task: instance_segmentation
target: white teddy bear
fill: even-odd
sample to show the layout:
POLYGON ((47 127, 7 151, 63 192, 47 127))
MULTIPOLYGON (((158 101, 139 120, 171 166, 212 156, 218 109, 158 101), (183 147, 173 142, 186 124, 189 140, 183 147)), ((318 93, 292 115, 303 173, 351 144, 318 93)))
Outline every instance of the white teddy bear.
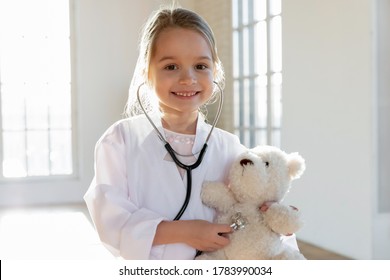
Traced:
POLYGON ((209 206, 216 209, 218 214, 217 219, 218 223, 230 224, 234 230, 229 236, 231 243, 222 249, 212 252, 205 252, 195 259, 210 259, 306 259, 300 252, 282 243, 281 236, 293 234, 301 228, 302 224, 299 213, 295 207, 285 205, 280 203, 290 188, 291 181, 300 177, 305 169, 305 160, 297 153, 288 154, 278 148, 271 146, 258 146, 240 155, 233 163, 229 175, 229 186, 219 182, 208 182, 203 185, 201 196, 204 203, 209 206))

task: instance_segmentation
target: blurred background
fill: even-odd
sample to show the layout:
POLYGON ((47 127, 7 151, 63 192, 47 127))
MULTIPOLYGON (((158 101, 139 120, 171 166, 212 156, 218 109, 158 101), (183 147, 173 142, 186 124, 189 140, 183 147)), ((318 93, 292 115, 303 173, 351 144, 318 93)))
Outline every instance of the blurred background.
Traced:
MULTIPOLYGON (((305 220, 305 227, 296 235, 303 249, 326 250, 327 254, 310 258, 341 259, 390 259, 390 90, 390 0, 213 0, 179 0, 176 4, 196 11, 208 21, 214 31, 226 75, 225 102, 219 126, 238 135, 246 147, 268 144, 280 147, 287 152, 299 152, 306 160, 307 168, 304 176, 295 182, 285 201, 299 208, 305 220)), ((82 198, 93 177, 93 155, 95 143, 107 128, 122 117, 128 89, 138 54, 138 39, 143 24, 151 12, 163 5, 170 5, 173 1, 143 0, 0 0, 0 161, 0 258, 112 258, 99 244, 82 198)), ((213 107, 208 116, 213 120, 213 107)))

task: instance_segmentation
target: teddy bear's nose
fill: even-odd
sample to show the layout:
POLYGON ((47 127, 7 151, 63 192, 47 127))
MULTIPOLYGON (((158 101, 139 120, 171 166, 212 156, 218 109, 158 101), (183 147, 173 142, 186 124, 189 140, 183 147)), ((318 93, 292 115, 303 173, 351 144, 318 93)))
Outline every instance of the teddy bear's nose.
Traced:
POLYGON ((241 166, 248 165, 248 164, 253 165, 254 164, 253 161, 252 161, 248 159, 242 159, 240 162, 240 164, 241 166))

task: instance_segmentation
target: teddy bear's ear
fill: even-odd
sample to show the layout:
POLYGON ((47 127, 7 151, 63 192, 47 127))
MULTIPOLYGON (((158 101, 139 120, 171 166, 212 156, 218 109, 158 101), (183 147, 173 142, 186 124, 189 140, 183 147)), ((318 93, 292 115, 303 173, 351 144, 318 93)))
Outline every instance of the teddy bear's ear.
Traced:
POLYGON ((296 179, 298 179, 303 173, 306 167, 305 162, 305 161, 302 156, 301 156, 297 153, 292 153, 288 155, 288 163, 289 173, 291 180, 296 179))

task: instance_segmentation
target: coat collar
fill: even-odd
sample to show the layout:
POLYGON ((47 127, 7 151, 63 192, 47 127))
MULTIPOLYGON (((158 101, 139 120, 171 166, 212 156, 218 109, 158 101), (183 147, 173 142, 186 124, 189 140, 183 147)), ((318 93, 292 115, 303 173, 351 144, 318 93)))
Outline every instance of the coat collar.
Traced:
MULTIPOLYGON (((206 139, 211 128, 210 125, 205 122, 205 119, 202 114, 198 114, 197 124, 196 131, 196 135, 192 151, 196 158, 198 157, 200 151, 203 147, 205 143, 206 139)), ((161 115, 157 114, 154 114, 150 117, 161 134, 165 137, 165 134, 163 126, 162 127, 161 115)), ((163 159, 165 157, 167 152, 164 146, 164 143, 159 140, 161 146, 162 147, 158 149, 160 155, 163 159)), ((154 130, 153 133, 155 133, 154 130)), ((157 134, 156 137, 158 137, 157 134)))

